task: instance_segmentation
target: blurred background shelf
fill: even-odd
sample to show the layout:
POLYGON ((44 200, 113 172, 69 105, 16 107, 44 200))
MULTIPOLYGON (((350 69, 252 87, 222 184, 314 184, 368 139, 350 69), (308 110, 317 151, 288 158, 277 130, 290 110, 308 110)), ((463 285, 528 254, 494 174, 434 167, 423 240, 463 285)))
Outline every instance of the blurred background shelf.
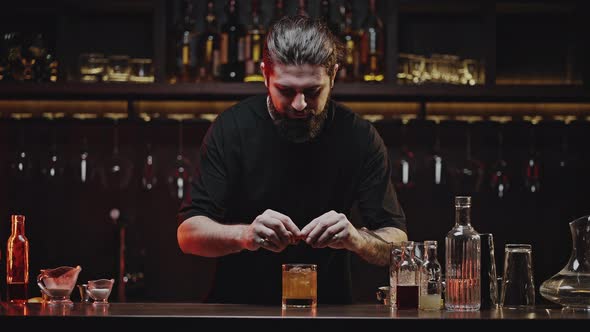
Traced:
MULTIPOLYGON (((251 95, 265 93, 266 89, 262 83, 228 83, 218 82, 169 84, 165 83, 144 84, 130 83, 101 83, 93 84, 73 82, 61 83, 22 83, 0 83, 0 99, 15 99, 19 100, 32 99, 88 99, 105 100, 122 99, 145 100, 237 100, 251 95)), ((406 101, 516 101, 541 102, 556 101, 583 102, 590 101, 590 90, 582 86, 540 85, 502 85, 490 87, 484 86, 454 86, 442 85, 404 86, 388 83, 371 84, 367 83, 350 83, 340 82, 335 85, 333 95, 335 99, 348 101, 355 100, 406 101)))
MULTIPOLYGON (((524 106, 526 115, 537 111, 539 116, 568 114, 575 116, 585 115, 590 97, 588 49, 588 4, 583 1, 519 1, 412 0, 382 1, 376 0, 377 11, 384 23, 385 43, 384 69, 385 81, 379 83, 357 82, 337 82, 333 92, 334 99, 354 106, 355 111, 375 118, 401 115, 420 118, 471 113, 479 116, 487 110, 490 116, 498 114, 523 117, 523 106, 511 107, 506 106, 527 103, 534 106, 524 106), (481 85, 469 86, 446 84, 400 84, 397 77, 399 54, 435 55, 448 54, 474 59, 482 64, 486 75, 481 85), (443 107, 430 105, 438 102, 447 104, 443 107)), ((198 115, 202 113, 217 114, 232 103, 251 95, 266 92, 262 83, 236 83, 219 81, 169 84, 175 71, 174 46, 177 26, 183 15, 183 2, 179 0, 97 1, 62 0, 49 3, 42 1, 9 4, 0 14, 0 32, 42 33, 48 48, 54 52, 59 62, 58 83, 12 82, 0 81, 0 116, 30 112, 33 104, 46 109, 47 101, 54 101, 48 112, 67 113, 74 106, 56 106, 57 100, 66 103, 89 101, 104 102, 103 107, 78 104, 87 113, 95 113, 99 116, 112 111, 112 102, 121 101, 116 111, 136 118, 149 105, 150 112, 171 110, 198 115), (147 84, 121 83, 79 83, 78 57, 85 52, 100 52, 106 55, 119 54, 153 59, 155 83, 147 84)), ((337 24, 342 22, 341 5, 350 4, 353 30, 360 29, 369 12, 368 1, 328 0, 330 22, 337 24)), ((205 0, 192 0, 195 29, 199 32, 204 30, 205 0)), ((275 0, 261 0, 260 5, 262 22, 266 27, 274 15, 275 0)), ((240 1, 239 17, 242 23, 249 24, 251 20, 251 1, 240 1)), ((311 16, 321 17, 323 0, 307 0, 307 11, 311 16)), ((218 27, 227 19, 223 0, 214 0, 218 27)), ((298 1, 284 1, 284 12, 288 14, 297 11, 298 1)))

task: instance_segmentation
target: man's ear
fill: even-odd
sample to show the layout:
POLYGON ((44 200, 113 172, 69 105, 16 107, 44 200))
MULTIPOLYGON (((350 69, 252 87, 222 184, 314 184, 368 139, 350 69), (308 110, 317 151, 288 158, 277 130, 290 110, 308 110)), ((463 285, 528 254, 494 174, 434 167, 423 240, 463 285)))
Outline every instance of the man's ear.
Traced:
POLYGON ((265 66, 264 62, 262 61, 261 60, 260 67, 261 71, 264 78, 264 83, 266 87, 267 89, 268 87, 268 79, 266 75, 265 66))
POLYGON ((339 64, 337 62, 334 66, 333 75, 332 73, 331 82, 331 88, 333 88, 335 83, 335 78, 337 74, 339 68, 339 64))

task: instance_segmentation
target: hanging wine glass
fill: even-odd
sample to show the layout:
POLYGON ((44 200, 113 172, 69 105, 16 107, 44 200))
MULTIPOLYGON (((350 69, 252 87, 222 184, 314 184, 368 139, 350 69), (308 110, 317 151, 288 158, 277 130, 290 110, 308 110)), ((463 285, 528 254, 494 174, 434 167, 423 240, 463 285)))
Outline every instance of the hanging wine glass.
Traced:
POLYGON ((118 265, 117 272, 118 275, 117 280, 117 295, 118 301, 122 302, 126 302, 125 293, 125 281, 124 277, 126 269, 126 261, 125 257, 126 245, 126 236, 127 222, 121 215, 121 211, 117 208, 112 208, 109 212, 109 222, 117 227, 118 234, 118 257, 117 261, 118 265))
POLYGON ((9 168, 10 178, 15 181, 20 182, 26 182, 32 180, 32 172, 33 166, 29 150, 25 145, 25 139, 24 134, 21 127, 19 129, 18 134, 18 146, 12 159, 10 162, 9 168))
POLYGON ((52 143, 48 153, 44 160, 42 162, 41 169, 41 173, 46 181, 50 183, 55 183, 61 180, 64 174, 65 166, 61 156, 58 152, 57 141, 57 137, 56 130, 54 127, 52 130, 52 143))
POLYGON ((191 162, 183 155, 183 120, 186 118, 181 116, 177 117, 178 123, 178 140, 177 153, 174 161, 174 165, 167 178, 170 192, 173 198, 180 200, 184 199, 188 193, 192 179, 192 174, 193 168, 191 162))
MULTIPOLYGON (((557 190, 561 193, 568 193, 572 191, 572 186, 578 181, 576 174, 580 174, 575 170, 577 157, 575 152, 570 149, 568 131, 569 131, 568 124, 564 124, 560 127, 559 140, 559 147, 554 158, 550 158, 544 173, 544 186, 553 190, 557 190)), ((564 198, 566 195, 562 195, 564 198)))
POLYGON ((564 129, 561 136, 560 153, 558 164, 560 168, 565 169, 569 167, 571 163, 569 159, 570 159, 568 143, 568 138, 566 134, 566 130, 564 127, 564 129))
POLYGON ((152 151, 151 144, 147 142, 146 149, 146 154, 143 160, 143 166, 141 183, 144 190, 150 191, 155 187, 157 183, 157 179, 156 174, 154 167, 154 157, 152 151))
POLYGON ((146 149, 145 154, 143 158, 143 162, 141 182, 142 189, 148 191, 152 190, 156 185, 158 181, 154 164, 155 159, 152 150, 152 145, 149 139, 150 120, 148 120, 145 127, 146 129, 146 149))
POLYGON ((473 158, 472 153, 472 137, 470 128, 467 126, 465 141, 465 158, 459 162, 457 167, 453 171, 455 179, 455 190, 457 194, 470 195, 480 192, 484 178, 485 166, 480 160, 473 158))
POLYGON ((576 180, 577 177, 576 174, 579 174, 580 160, 579 155, 575 149, 571 149, 569 142, 569 136, 568 136, 570 124, 565 124, 562 129, 561 138, 561 145, 558 165, 562 179, 561 183, 567 186, 573 184, 576 180))
POLYGON ((503 198, 506 194, 510 188, 510 179, 508 175, 508 166, 507 162, 503 159, 503 134, 500 128, 497 133, 498 145, 497 160, 493 163, 491 168, 490 185, 495 194, 499 198, 503 198))
POLYGON ((394 181, 396 188, 401 189, 407 189, 415 187, 415 179, 416 169, 415 154, 409 147, 407 141, 407 124, 408 123, 404 122, 401 129, 402 133, 402 141, 400 157, 396 160, 393 168, 394 170, 394 181))
POLYGON ((101 184, 104 189, 115 190, 122 190, 127 188, 130 182, 133 170, 133 165, 130 160, 121 154, 119 147, 118 121, 119 117, 113 117, 113 147, 111 155, 104 159, 97 168, 97 172, 100 179, 101 184))
POLYGON ((526 162, 525 169, 525 177, 524 182, 526 191, 530 193, 537 193, 540 189, 541 184, 540 177, 540 168, 538 154, 536 150, 535 135, 534 130, 534 126, 530 127, 529 144, 529 155, 526 162))
POLYGON ((86 136, 84 136, 79 151, 75 156, 72 161, 72 166, 74 181, 81 184, 86 184, 90 182, 90 177, 93 172, 93 165, 91 161, 91 155, 88 143, 88 140, 86 136))
POLYGON ((435 135, 434 142, 432 150, 432 154, 429 161, 430 165, 429 168, 430 176, 432 176, 432 183, 437 186, 446 183, 446 178, 444 170, 446 166, 446 160, 444 160, 441 151, 440 128, 440 124, 437 123, 435 126, 435 135))

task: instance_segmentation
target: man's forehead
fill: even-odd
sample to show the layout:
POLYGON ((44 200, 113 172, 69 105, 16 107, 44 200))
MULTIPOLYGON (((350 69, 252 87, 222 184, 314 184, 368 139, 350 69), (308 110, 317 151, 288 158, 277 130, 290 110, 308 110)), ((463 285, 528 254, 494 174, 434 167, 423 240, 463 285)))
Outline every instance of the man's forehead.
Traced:
POLYGON ((324 67, 320 65, 311 65, 307 64, 299 65, 286 65, 278 64, 274 66, 273 74, 272 72, 271 76, 273 79, 273 84, 278 85, 292 87, 306 88, 323 85, 329 82, 329 78, 324 67))

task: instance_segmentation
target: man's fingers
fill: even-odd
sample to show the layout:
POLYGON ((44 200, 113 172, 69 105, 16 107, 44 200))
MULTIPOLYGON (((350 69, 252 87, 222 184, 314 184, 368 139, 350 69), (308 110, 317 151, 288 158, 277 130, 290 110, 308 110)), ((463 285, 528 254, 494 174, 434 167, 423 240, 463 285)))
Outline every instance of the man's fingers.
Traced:
POLYGON ((279 221, 280 221, 285 231, 284 234, 285 237, 288 237, 288 232, 298 237, 299 236, 301 232, 299 229, 291 219, 291 218, 279 212, 272 210, 269 209, 264 212, 269 216, 279 221))

